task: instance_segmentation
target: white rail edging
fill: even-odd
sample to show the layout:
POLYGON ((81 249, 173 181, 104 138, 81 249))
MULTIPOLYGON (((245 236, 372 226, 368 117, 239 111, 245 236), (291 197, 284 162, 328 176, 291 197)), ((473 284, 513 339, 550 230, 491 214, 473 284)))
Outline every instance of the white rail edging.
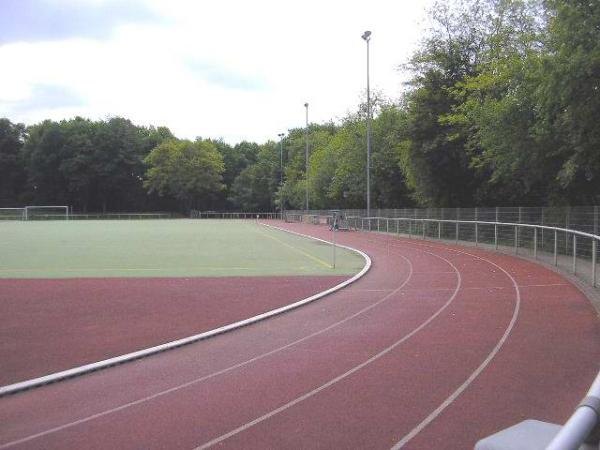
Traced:
MULTIPOLYGON (((198 334, 159 345, 96 362, 84 365, 32 379, 0 387, 0 397, 70 378, 80 376, 92 372, 139 359, 196 342, 227 332, 244 327, 289 311, 315 301, 333 293, 353 283, 362 277, 371 269, 372 261, 367 254, 357 249, 347 246, 336 244, 337 246, 357 253, 365 259, 365 265, 360 271, 350 278, 328 289, 296 302, 234 323, 198 334)), ((266 224, 261 225, 274 229, 325 243, 332 244, 332 242, 266 224)))

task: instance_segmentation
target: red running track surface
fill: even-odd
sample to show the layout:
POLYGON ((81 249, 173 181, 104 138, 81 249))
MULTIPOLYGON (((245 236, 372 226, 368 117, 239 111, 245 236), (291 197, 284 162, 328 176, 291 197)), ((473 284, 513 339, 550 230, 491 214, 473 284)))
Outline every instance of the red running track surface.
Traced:
POLYGON ((2 366, 0 373, 0 385, 6 385, 120 355, 214 329, 294 302, 336 285, 347 278, 338 276, 279 276, 273 277, 134 278, 40 279, 0 279, 0 359, 2 366))
MULTIPOLYGON (((588 388, 600 366, 600 326, 594 310, 582 293, 561 276, 529 261, 475 249, 361 233, 339 233, 339 241, 365 251, 373 258, 373 269, 354 285, 312 304, 277 317, 193 345, 89 375, 0 399, 0 449, 9 448, 147 448, 282 448, 427 448, 470 449, 478 439, 526 418, 560 422, 565 420, 588 388)), ((326 238, 330 234, 325 229, 301 224, 281 224, 288 228, 326 238)))

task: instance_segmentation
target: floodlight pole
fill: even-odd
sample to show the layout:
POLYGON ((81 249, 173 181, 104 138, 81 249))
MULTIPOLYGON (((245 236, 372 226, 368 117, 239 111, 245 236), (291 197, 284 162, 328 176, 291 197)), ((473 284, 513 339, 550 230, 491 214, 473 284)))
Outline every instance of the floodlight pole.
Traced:
POLYGON ((306 164, 305 173, 305 210, 308 211, 309 207, 308 181, 309 163, 309 141, 308 132, 309 134, 308 125, 308 109, 309 103, 304 104, 306 111, 306 117, 305 140, 305 166, 306 164))
POLYGON ((371 31, 365 31, 361 37, 366 42, 367 46, 367 158, 366 171, 367 193, 367 217, 370 217, 370 173, 371 151, 371 113, 370 90, 369 63, 369 44, 371 35, 371 31))
POLYGON ((280 139, 280 184, 283 184, 283 141, 284 133, 279 133, 278 136, 280 139))

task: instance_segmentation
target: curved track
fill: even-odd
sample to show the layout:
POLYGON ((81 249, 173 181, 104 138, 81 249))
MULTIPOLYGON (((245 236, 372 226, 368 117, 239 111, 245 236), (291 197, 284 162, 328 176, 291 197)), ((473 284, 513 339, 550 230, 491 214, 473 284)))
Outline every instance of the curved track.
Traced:
MULTIPOLYGON (((372 270, 355 284, 320 301, 275 318, 180 349, 90 375, 0 399, 0 448, 209 448, 436 448, 463 449, 471 447, 479 438, 528 417, 558 422, 565 420, 598 371, 600 356, 600 326, 588 299, 562 277, 538 265, 503 255, 427 241, 397 239, 375 234, 338 233, 339 241, 367 252, 373 260, 372 270)), ((287 224, 291 229, 326 239, 331 235, 324 228, 287 224)))

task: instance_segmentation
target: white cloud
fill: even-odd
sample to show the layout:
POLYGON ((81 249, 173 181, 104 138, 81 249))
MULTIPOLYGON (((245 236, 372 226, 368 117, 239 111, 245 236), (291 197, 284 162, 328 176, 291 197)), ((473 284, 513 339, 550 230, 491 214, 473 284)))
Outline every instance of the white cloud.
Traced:
POLYGON ((371 88, 383 90, 388 96, 398 96, 403 79, 396 66, 406 61, 421 33, 420 23, 429 0, 352 2, 339 0, 326 2, 307 1, 301 3, 261 1, 192 2, 183 0, 157 1, 148 2, 150 6, 167 19, 164 24, 122 25, 105 40, 78 39, 50 42, 6 44, 0 47, 0 58, 4 66, 14 69, 0 71, 0 115, 7 115, 11 120, 31 123, 46 118, 58 119, 77 114, 96 119, 119 114, 141 124, 167 125, 179 137, 221 137, 232 143, 245 139, 260 142, 276 138, 277 133, 304 124, 304 102, 310 102, 310 121, 319 122, 342 116, 355 109, 366 82, 366 47, 360 36, 367 28, 373 32, 371 43, 371 88), (13 106, 20 101, 35 106, 34 87, 39 85, 63 87, 82 99, 82 106, 19 110, 13 106))

